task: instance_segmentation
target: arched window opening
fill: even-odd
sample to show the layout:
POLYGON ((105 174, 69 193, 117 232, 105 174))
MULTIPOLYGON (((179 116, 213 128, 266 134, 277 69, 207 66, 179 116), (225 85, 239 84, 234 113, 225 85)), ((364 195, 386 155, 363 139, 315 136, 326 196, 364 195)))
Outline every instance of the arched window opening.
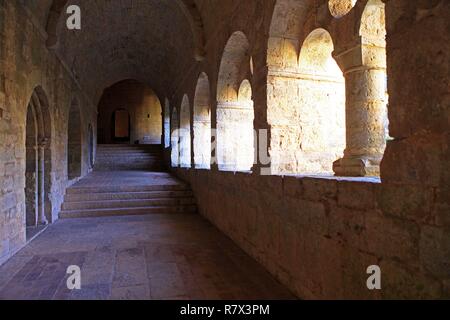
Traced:
POLYGON ((217 109, 217 156, 219 169, 225 171, 248 171, 252 169, 254 162, 254 141, 253 126, 254 116, 253 103, 250 103, 251 99, 251 86, 244 85, 243 92, 250 91, 250 98, 239 99, 242 81, 251 77, 250 66, 249 43, 245 35, 241 32, 235 32, 230 38, 224 50, 220 67, 218 83, 217 98, 218 102, 217 109))
MULTIPOLYGON (((388 100, 386 64, 386 36, 384 3, 380 0, 369 0, 362 14, 360 27, 361 45, 357 49, 361 49, 360 65, 347 64, 345 68, 347 91, 346 105, 347 125, 346 130, 347 142, 344 157, 335 162, 334 169, 337 176, 380 176, 380 164, 386 147, 386 143, 389 138, 388 129, 387 104, 388 100)), ((350 59, 343 52, 340 58, 344 63, 350 59)), ((350 52, 355 50, 346 50, 350 52)))
POLYGON ((189 99, 186 94, 183 98, 181 106, 180 128, 179 133, 180 137, 180 164, 182 168, 191 168, 191 136, 190 113, 190 106, 189 99))
POLYGON ((379 106, 383 121, 380 130, 380 134, 385 137, 384 144, 381 140, 381 144, 382 154, 384 152, 386 141, 390 139, 389 132, 389 123, 387 113, 387 104, 389 99, 388 90, 386 38, 385 4, 379 0, 369 0, 363 13, 361 21, 360 33, 363 43, 363 60, 368 61, 372 60, 373 71, 376 80, 373 83, 375 91, 379 93, 380 106, 379 106))
POLYGON ((339 18, 340 18, 346 15, 355 5, 357 1, 358 0, 329 0, 328 4, 330 12, 334 17, 339 18))
MULTIPOLYGON (((270 150, 272 174, 333 174, 333 162, 342 155, 345 147, 345 81, 343 73, 332 56, 334 49, 333 41, 329 33, 324 29, 319 28, 310 33, 299 47, 299 55, 295 55, 297 44, 293 41, 291 46, 286 46, 286 39, 282 41, 275 37, 269 43, 271 52, 279 52, 279 55, 269 55, 268 97, 268 121, 271 127, 270 150)), ((303 11, 298 7, 297 11, 300 18, 303 11)))
POLYGON ((34 91, 28 105, 26 119, 26 129, 25 148, 26 152, 25 181, 25 185, 26 233, 27 239, 31 239, 39 231, 41 227, 53 220, 52 213, 52 205, 50 197, 51 187, 51 172, 52 168, 51 147, 51 128, 52 124, 50 118, 48 101, 45 94, 39 86, 34 91))
POLYGON ((171 126, 171 161, 172 167, 179 167, 180 163, 180 142, 179 129, 180 123, 177 109, 175 108, 174 108, 172 113, 171 126))
POLYGON ((68 179, 71 180, 81 177, 82 163, 82 136, 81 115, 78 102, 74 99, 69 110, 68 125, 68 157, 67 161, 68 179))
POLYGON ((164 113, 164 148, 169 148, 170 146, 171 139, 170 128, 170 103, 168 99, 165 100, 164 113))
POLYGON ((94 164, 95 160, 94 153, 94 137, 93 128, 91 124, 89 124, 88 129, 88 149, 89 161, 89 165, 90 169, 93 169, 94 164))
POLYGON ((243 121, 236 121, 236 131, 239 132, 240 140, 239 144, 235 144, 237 149, 233 152, 237 155, 236 161, 238 168, 242 168, 244 170, 250 169, 253 165, 255 160, 254 149, 254 132, 253 128, 254 114, 254 103, 252 99, 252 88, 249 80, 245 79, 241 83, 238 94, 238 103, 241 108, 240 113, 243 121), (240 147, 253 152, 240 152, 240 147))
POLYGON ((199 169, 210 169, 211 163, 211 124, 210 89, 209 79, 205 73, 202 73, 199 78, 196 89, 194 103, 194 119, 193 123, 194 139, 194 157, 195 167, 199 169))
POLYGON ((298 162, 297 171, 308 174, 333 174, 332 166, 335 159, 341 157, 345 148, 345 79, 341 70, 332 56, 334 49, 333 41, 329 33, 323 29, 316 29, 304 40, 299 59, 299 77, 298 82, 300 105, 299 111, 300 137, 300 148, 297 153, 296 158, 298 162))

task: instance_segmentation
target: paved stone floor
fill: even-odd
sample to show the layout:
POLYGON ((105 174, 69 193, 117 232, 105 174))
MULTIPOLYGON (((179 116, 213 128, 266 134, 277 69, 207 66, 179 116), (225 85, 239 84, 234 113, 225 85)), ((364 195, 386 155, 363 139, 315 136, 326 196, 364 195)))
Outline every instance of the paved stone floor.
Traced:
POLYGON ((9 261, 0 268, 0 299, 294 299, 292 295, 272 278, 264 269, 200 216, 184 214, 160 214, 158 215, 62 220, 50 226, 40 235, 9 261), (66 284, 66 270, 69 265, 81 266, 82 290, 68 291, 66 284))

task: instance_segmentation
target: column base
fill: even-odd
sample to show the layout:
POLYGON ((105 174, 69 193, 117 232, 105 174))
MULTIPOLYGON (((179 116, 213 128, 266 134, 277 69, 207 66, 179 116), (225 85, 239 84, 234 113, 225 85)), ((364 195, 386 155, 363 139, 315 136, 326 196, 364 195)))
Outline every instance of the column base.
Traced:
POLYGON ((333 163, 333 170, 336 176, 358 177, 375 176, 380 176, 380 168, 381 158, 370 157, 347 158, 343 158, 338 160, 333 163))

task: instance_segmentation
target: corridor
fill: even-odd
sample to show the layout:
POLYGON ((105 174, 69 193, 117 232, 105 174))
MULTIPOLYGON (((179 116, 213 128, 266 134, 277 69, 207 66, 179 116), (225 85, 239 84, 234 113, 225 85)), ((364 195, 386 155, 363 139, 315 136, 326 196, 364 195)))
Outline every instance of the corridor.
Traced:
POLYGON ((197 213, 194 196, 189 186, 169 173, 142 169, 142 154, 136 155, 137 150, 153 148, 154 159, 146 162, 148 169, 161 160, 157 155, 158 146, 120 146, 100 146, 110 149, 107 153, 98 154, 94 171, 67 189, 59 221, 49 227, 8 262, 0 268, 0 299, 62 300, 69 299, 110 299, 114 300, 183 299, 286 299, 294 297, 256 262, 248 256, 225 236, 197 213), (81 271, 81 290, 69 290, 67 284, 69 266, 79 266, 81 271), (119 166, 127 170, 107 170, 118 166, 120 160, 125 161, 119 166))
POLYGON ((0 0, 0 299, 301 299, 450 299, 450 143, 449 122, 450 0, 369 0, 122 0, 0 0), (81 267, 81 290, 67 291, 68 266, 81 267))
POLYGON ((0 299, 122 299, 249 299, 294 299, 292 295, 272 278, 263 268, 199 215, 191 214, 156 214, 152 215, 69 219, 62 220, 53 225, 0 268, 0 299), (66 284, 67 278, 66 271, 69 265, 78 265, 81 269, 81 290, 68 291, 66 284))

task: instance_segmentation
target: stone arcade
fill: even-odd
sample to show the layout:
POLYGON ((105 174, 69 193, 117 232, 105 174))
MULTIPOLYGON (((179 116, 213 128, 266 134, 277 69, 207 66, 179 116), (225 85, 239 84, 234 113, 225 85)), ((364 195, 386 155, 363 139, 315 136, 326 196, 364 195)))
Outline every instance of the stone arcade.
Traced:
POLYGON ((449 0, 148 0, 111 1, 101 0, 0 0, 0 298, 39 299, 190 299, 329 299, 450 298, 450 148, 449 117, 450 5, 449 0), (70 291, 62 285, 68 265, 81 267, 82 290, 70 291), (68 6, 81 8, 81 30, 67 30, 68 6), (381 290, 369 290, 367 269, 375 265, 381 272, 381 290), (262 158, 270 154, 270 164, 262 158))

